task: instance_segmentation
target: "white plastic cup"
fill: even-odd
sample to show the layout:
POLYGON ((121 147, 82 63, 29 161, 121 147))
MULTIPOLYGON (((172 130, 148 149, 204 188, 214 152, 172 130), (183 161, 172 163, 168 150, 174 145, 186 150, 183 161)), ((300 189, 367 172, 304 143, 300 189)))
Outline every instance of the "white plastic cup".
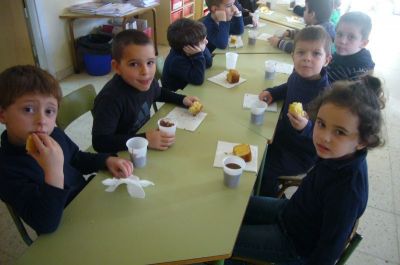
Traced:
POLYGON ((238 58, 238 53, 230 52, 226 52, 226 68, 227 70, 232 69, 236 69, 236 65, 238 58))
POLYGON ((268 105, 267 103, 263 101, 258 100, 254 102, 251 107, 251 122, 254 124, 258 125, 262 125, 264 121, 265 112, 268 105))
POLYGON ((227 156, 223 161, 224 183, 228 188, 235 188, 238 186, 240 178, 246 165, 246 162, 241 158, 237 156, 227 156))
POLYGON ((256 44, 257 32, 258 31, 253 30, 249 30, 248 33, 248 44, 250 45, 254 45, 256 44))
POLYGON ((275 78, 276 68, 276 64, 272 62, 266 61, 265 64, 265 79, 269 80, 273 80, 275 78))
POLYGON ((269 2, 270 3, 269 7, 271 10, 275 10, 276 9, 277 1, 278 0, 268 0, 267 3, 269 2))
POLYGON ((158 126, 160 131, 168 135, 173 136, 177 133, 176 132, 177 122, 167 118, 163 118, 158 120, 158 126), (164 120, 174 124, 173 126, 165 127, 167 126, 163 126, 159 123, 163 120, 164 120))
POLYGON ((286 30, 280 29, 279 29, 274 32, 274 36, 279 38, 283 37, 284 34, 286 30))
POLYGON ((130 154, 131 160, 133 163, 135 167, 140 168, 144 167, 146 165, 147 159, 147 152, 148 140, 142 137, 134 137, 129 139, 126 143, 126 145, 130 154))

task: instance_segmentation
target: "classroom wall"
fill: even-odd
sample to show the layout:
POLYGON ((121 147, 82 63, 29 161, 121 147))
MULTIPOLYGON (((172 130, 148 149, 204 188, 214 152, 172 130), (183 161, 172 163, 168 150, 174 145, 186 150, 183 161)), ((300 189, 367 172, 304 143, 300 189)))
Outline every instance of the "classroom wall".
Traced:
MULTIPOLYGON (((72 61, 70 52, 68 28, 66 21, 58 17, 68 6, 79 3, 88 2, 88 0, 35 0, 36 8, 38 16, 40 30, 43 40, 45 52, 45 59, 47 62, 47 70, 59 79, 61 79, 73 73, 72 61)), ((92 20, 84 20, 83 19, 74 21, 75 37, 81 36, 89 33, 93 28, 95 26, 105 23, 106 19, 92 20)))

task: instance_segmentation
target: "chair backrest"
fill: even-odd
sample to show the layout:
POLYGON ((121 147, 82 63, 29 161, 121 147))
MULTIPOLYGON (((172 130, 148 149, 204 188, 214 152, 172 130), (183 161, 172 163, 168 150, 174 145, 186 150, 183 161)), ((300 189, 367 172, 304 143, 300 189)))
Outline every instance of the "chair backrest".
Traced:
POLYGON ((16 212, 12 207, 12 206, 7 203, 5 203, 6 206, 19 232, 24 242, 29 246, 33 243, 33 241, 30 237, 21 219, 16 212))
POLYGON ((90 84, 85 86, 84 86, 63 97, 60 105, 58 115, 56 121, 57 125, 61 130, 65 130, 69 124, 82 115, 89 111, 93 110, 94 101, 96 94, 95 88, 90 84))
POLYGON ((156 60, 156 72, 155 76, 157 80, 160 80, 162 76, 163 71, 164 63, 165 60, 163 56, 158 56, 156 60))

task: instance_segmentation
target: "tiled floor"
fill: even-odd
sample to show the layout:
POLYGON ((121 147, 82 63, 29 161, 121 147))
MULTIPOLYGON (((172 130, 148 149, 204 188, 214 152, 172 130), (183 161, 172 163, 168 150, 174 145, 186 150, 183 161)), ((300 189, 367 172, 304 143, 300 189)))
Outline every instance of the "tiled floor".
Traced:
MULTIPOLYGON (((397 175, 400 171, 400 139, 399 135, 400 127, 400 91, 397 86, 400 82, 400 50, 398 34, 398 26, 400 22, 400 16, 392 16, 389 4, 379 0, 379 6, 376 6, 372 14, 374 19, 371 40, 368 47, 372 52, 376 65, 375 73, 384 80, 386 92, 388 99, 385 111, 386 123, 384 134, 386 141, 386 146, 370 152, 368 158, 370 177, 370 195, 367 209, 361 220, 358 230, 365 238, 347 263, 353 265, 400 264, 400 254, 399 250, 400 232, 400 180, 397 175)), ((0 264, 12 264, 27 248, 20 238, 3 204, 0 202, 0 264)), ((61 82, 64 95, 87 83, 91 83, 95 85, 98 92, 105 82, 110 79, 111 74, 103 77, 91 77, 85 74, 71 76, 61 82)), ((90 145, 90 134, 91 118, 89 113, 71 126, 66 132, 84 149, 90 145)), ((4 127, 0 127, 1 132, 4 127)))

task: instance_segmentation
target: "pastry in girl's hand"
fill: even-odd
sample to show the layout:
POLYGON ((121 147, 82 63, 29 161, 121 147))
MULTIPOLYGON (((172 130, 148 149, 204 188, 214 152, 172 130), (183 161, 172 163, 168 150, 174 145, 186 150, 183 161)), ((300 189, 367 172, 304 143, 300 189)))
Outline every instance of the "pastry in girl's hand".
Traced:
POLYGON ((288 108, 289 113, 293 114, 294 115, 299 115, 304 117, 305 115, 305 111, 304 113, 303 107, 301 102, 294 102, 289 105, 289 110, 288 108))

